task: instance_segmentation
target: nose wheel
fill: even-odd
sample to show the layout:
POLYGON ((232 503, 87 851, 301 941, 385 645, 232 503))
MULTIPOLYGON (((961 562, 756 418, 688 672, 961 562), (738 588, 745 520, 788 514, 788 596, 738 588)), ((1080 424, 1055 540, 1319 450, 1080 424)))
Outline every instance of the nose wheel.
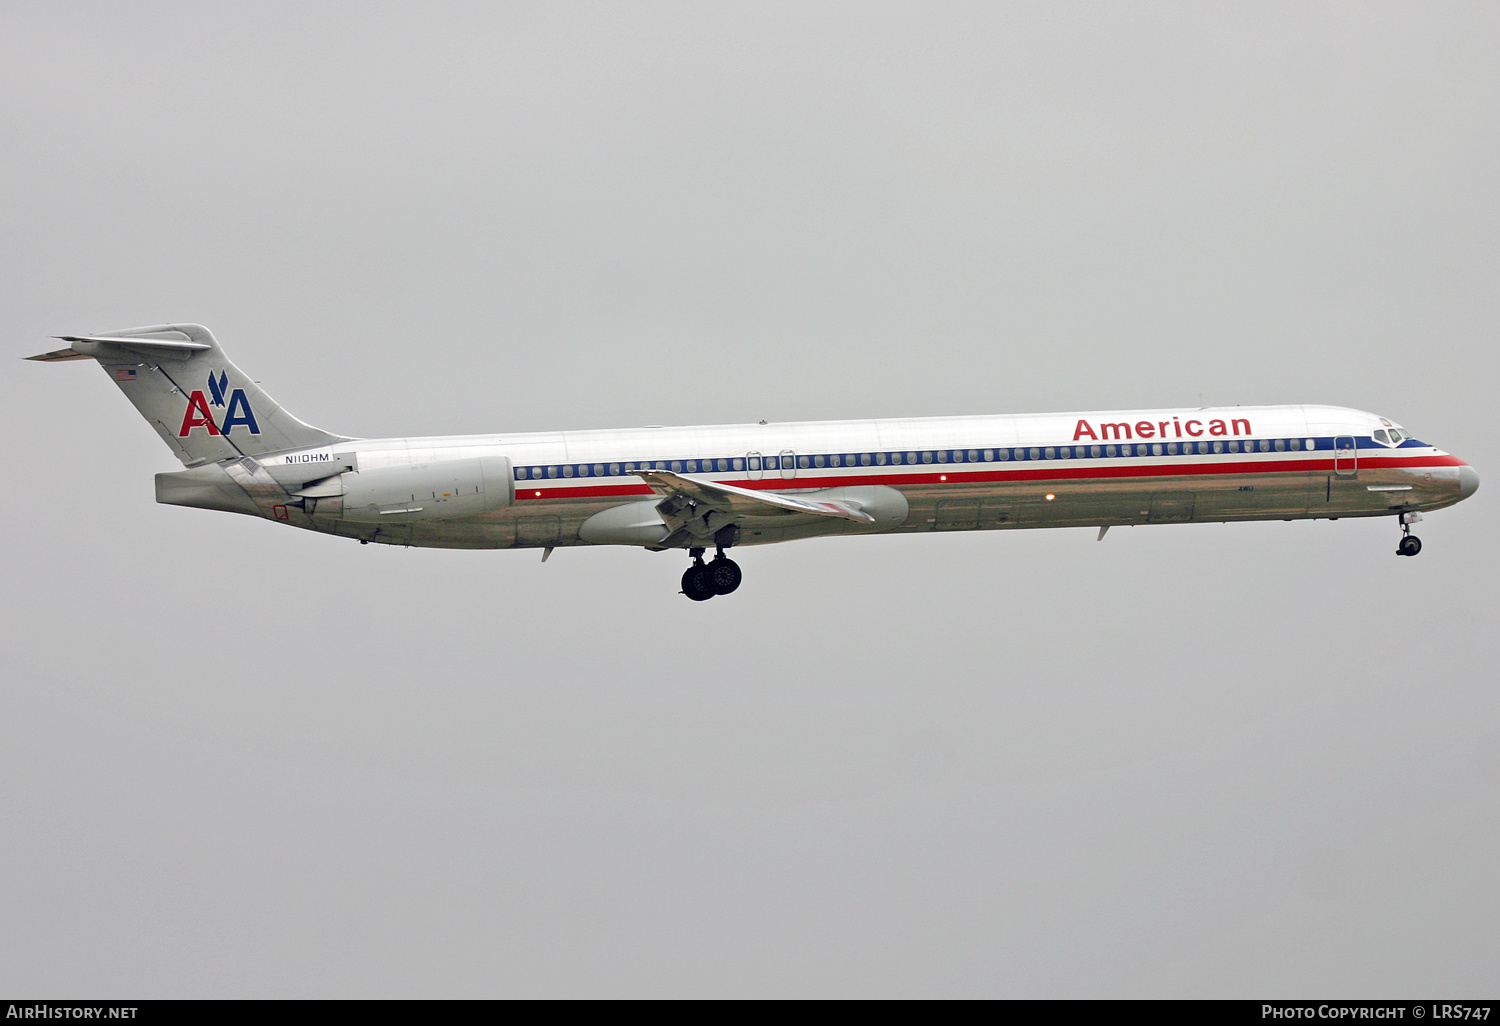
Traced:
POLYGON ((702 558, 704 549, 689 550, 693 562, 682 578, 682 593, 694 601, 705 601, 717 595, 727 595, 736 590, 742 581, 743 574, 738 564, 726 556, 721 547, 712 561, 705 563, 702 558))
POLYGON ((1403 535, 1398 545, 1397 554, 1401 556, 1416 556, 1421 550, 1422 544, 1419 538, 1411 534, 1411 525, 1421 520, 1421 514, 1414 512, 1400 514, 1403 535))

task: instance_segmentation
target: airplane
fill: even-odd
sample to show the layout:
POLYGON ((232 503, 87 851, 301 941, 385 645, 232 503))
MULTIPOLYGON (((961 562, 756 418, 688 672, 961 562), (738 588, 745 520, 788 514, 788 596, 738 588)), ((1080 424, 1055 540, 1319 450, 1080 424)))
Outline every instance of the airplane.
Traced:
POLYGON ((1427 512, 1456 504, 1478 490, 1477 471, 1377 414, 1332 406, 1292 405, 645 428, 489 435, 367 439, 329 433, 294 418, 229 361, 209 329, 197 324, 165 324, 59 338, 70 346, 27 359, 49 362, 95 359, 188 469, 155 475, 159 503, 233 512, 368 543, 426 547, 542 549, 544 562, 557 547, 613 545, 685 551, 690 560, 680 591, 695 602, 733 593, 744 576, 729 549, 822 536, 1068 527, 1108 528, 1127 525, 1390 516, 1402 527, 1397 554, 1415 557, 1422 545, 1410 529, 1427 512))

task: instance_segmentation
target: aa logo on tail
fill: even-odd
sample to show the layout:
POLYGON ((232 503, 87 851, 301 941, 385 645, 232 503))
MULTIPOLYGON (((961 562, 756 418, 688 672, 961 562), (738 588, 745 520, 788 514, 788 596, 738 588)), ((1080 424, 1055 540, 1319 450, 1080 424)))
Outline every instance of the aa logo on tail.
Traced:
POLYGON ((203 427, 212 436, 229 435, 235 425, 244 426, 251 435, 258 435, 260 431, 252 409, 243 389, 236 388, 229 392, 227 372, 221 371, 216 375, 211 370, 207 380, 209 397, 201 390, 191 391, 178 437, 188 437, 195 428, 203 427), (222 422, 216 423, 209 405, 225 410, 222 422))

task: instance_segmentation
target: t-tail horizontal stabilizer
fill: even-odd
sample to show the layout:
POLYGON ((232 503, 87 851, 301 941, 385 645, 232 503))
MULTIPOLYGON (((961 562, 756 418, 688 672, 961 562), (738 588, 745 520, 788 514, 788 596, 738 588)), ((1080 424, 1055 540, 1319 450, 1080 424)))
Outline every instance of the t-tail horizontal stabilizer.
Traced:
POLYGON ((59 362, 94 358, 183 463, 191 468, 207 463, 288 450, 331 445, 351 440, 305 424, 282 408, 228 359, 208 329, 197 324, 164 324, 79 336, 56 336, 71 347, 27 358, 43 362, 59 362))

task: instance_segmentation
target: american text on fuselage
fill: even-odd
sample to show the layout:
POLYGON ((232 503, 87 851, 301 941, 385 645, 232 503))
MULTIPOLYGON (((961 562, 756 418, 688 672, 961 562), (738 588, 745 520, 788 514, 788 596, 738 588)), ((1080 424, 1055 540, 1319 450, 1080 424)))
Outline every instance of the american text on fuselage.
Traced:
POLYGON ((727 549, 829 535, 1087 526, 1104 531, 1115 525, 1392 515, 1401 526, 1400 555, 1416 555, 1421 545, 1410 529, 1423 513, 1454 504, 1478 489, 1474 468, 1380 416, 1346 408, 1309 405, 683 427, 453 437, 358 439, 326 432, 295 419, 229 362, 208 330, 197 325, 159 325, 64 339, 71 346, 32 359, 98 361, 188 469, 156 476, 158 502, 238 512, 368 543, 459 548, 543 548, 610 544, 684 550, 691 556, 682 591, 697 601, 737 589, 742 575, 727 549))

